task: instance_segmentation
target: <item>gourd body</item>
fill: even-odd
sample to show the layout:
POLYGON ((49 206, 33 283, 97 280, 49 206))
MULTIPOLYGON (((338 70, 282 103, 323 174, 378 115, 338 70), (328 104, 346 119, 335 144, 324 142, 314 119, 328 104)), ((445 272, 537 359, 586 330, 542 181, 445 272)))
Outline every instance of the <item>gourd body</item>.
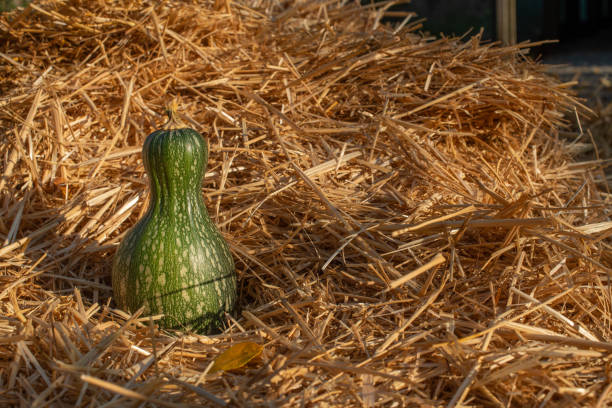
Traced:
POLYGON ((236 280, 233 260, 227 244, 210 218, 202 198, 201 186, 208 159, 208 150, 205 141, 199 133, 189 128, 158 130, 148 136, 143 147, 143 160, 150 182, 151 197, 149 207, 145 215, 125 236, 118 249, 113 263, 112 282, 114 298, 120 308, 133 312, 143 306, 147 315, 164 314, 159 325, 166 328, 186 328, 202 332, 212 333, 222 328, 224 312, 232 312, 236 298, 236 280))

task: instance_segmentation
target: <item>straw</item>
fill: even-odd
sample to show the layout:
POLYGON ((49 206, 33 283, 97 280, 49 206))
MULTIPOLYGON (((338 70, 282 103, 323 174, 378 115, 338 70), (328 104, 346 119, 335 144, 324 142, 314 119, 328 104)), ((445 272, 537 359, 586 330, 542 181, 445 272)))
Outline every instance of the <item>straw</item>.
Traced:
POLYGON ((396 13, 390 1, 363 5, 339 0, 278 2, 269 0, 147 3, 41 0, 0 17, 0 169, 0 381, 1 406, 338 406, 604 406, 611 401, 608 382, 612 294, 608 278, 612 268, 610 203, 605 172, 610 160, 575 156, 593 145, 585 129, 579 140, 569 125, 587 111, 569 87, 546 73, 547 68, 529 58, 530 42, 506 47, 474 37, 434 39, 419 32, 421 23, 408 12, 400 26, 384 25, 382 17, 396 13), (157 328, 158 316, 132 315, 115 307, 111 287, 111 260, 120 241, 146 210, 149 190, 140 152, 145 136, 164 125, 164 106, 177 97, 181 119, 206 137, 211 155, 201 190, 211 216, 230 244, 239 280, 239 306, 223 333, 212 336, 157 328), (206 368, 233 344, 249 340, 264 346, 262 355, 237 371, 208 373, 206 368))

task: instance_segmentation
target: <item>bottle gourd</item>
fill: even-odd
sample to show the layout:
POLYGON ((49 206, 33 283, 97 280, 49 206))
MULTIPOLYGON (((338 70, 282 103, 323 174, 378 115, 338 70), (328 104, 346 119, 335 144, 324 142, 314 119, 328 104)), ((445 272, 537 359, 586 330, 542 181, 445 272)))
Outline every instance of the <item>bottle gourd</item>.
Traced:
POLYGON ((150 183, 150 205, 144 216, 124 237, 114 258, 112 276, 113 295, 119 308, 133 312, 143 306, 147 315, 164 314, 159 323, 164 328, 186 328, 207 333, 217 332, 223 327, 224 313, 232 311, 236 298, 236 279, 233 259, 226 242, 210 218, 202 198, 201 186, 208 159, 207 143, 198 132, 183 125, 178 118, 175 104, 168 109, 169 120, 162 130, 155 131, 146 138, 142 151, 144 164, 150 183))

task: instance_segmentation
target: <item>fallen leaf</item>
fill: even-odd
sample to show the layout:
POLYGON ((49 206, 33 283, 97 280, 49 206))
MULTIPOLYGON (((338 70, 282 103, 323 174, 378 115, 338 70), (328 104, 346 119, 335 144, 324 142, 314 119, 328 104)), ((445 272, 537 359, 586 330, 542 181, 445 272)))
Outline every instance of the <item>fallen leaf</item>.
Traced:
POLYGON ((244 342, 232 346, 217 357, 214 362, 213 365, 209 371, 210 374, 221 370, 226 371, 239 368, 245 365, 250 361, 261 354, 264 347, 253 342, 244 342))

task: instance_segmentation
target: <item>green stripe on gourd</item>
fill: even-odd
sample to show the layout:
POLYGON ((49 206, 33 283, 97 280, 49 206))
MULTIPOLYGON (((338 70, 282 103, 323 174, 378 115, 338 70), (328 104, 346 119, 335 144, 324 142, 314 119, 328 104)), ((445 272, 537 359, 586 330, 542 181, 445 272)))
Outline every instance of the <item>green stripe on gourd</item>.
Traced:
POLYGON ((199 133, 192 129, 182 127, 172 107, 169 111, 170 120, 163 129, 155 131, 146 138, 143 148, 143 160, 150 182, 151 196, 148 210, 141 220, 128 232, 118 248, 113 264, 112 281, 114 298, 119 308, 133 312, 144 305, 146 315, 164 314, 159 325, 166 328, 188 328, 209 334, 223 328, 224 312, 232 312, 236 299, 237 293, 234 263, 227 244, 210 218, 202 199, 201 186, 208 159, 208 149, 205 141, 199 133))

